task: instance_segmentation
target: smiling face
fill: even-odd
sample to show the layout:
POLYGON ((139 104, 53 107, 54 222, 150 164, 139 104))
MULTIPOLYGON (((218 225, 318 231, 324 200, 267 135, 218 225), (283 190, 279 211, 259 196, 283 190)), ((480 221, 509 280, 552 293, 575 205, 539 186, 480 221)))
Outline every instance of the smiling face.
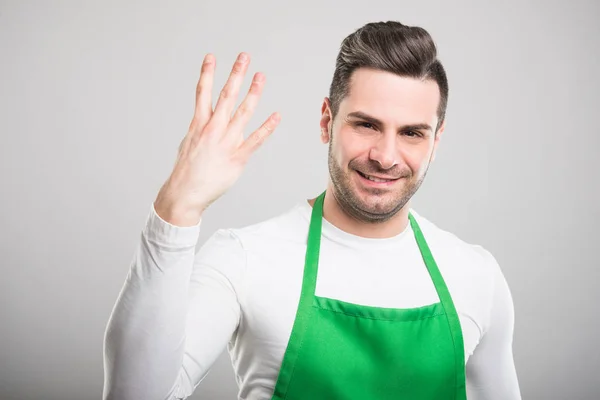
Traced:
POLYGON ((438 123, 439 87, 434 81, 403 77, 384 71, 361 68, 352 73, 349 93, 340 103, 335 119, 331 120, 331 110, 328 98, 323 104, 321 123, 323 143, 329 143, 328 161, 332 191, 337 202, 346 213, 362 222, 386 222, 404 207, 420 186, 433 159, 440 136, 444 129, 444 123, 434 132, 438 123))

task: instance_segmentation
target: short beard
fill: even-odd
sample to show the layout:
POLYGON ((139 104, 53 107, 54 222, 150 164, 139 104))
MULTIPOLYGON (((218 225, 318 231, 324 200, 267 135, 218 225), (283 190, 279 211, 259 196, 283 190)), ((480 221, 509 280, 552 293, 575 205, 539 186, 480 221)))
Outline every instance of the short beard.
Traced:
MULTIPOLYGON (((328 166, 331 180, 333 184, 333 195, 343 212, 359 222, 372 223, 383 223, 389 220, 397 214, 408 202, 417 191, 421 185, 427 173, 431 160, 431 156, 423 176, 413 183, 410 179, 414 176, 408 171, 401 175, 402 179, 407 179, 407 185, 404 189, 400 199, 396 200, 392 207, 387 210, 377 210, 373 206, 369 211, 351 187, 350 176, 346 175, 334 158, 332 154, 332 142, 330 140, 328 154, 328 166)), ((356 173, 351 168, 349 173, 356 173)))

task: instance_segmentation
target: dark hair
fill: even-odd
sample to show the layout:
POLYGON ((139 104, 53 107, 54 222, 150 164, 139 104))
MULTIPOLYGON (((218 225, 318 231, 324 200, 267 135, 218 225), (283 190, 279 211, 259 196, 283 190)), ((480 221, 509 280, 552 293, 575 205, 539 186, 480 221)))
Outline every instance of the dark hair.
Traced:
POLYGON ((369 68, 386 71, 402 76, 425 80, 429 79, 434 81, 438 84, 440 91, 440 103, 438 107, 438 124, 436 131, 444 120, 448 96, 448 84, 445 71, 441 63, 437 58, 437 50, 432 38, 426 30, 420 27, 407 26, 395 21, 369 23, 358 29, 343 40, 336 60, 336 64, 329 95, 333 117, 337 114, 342 99, 349 94, 351 74, 358 68, 369 68))

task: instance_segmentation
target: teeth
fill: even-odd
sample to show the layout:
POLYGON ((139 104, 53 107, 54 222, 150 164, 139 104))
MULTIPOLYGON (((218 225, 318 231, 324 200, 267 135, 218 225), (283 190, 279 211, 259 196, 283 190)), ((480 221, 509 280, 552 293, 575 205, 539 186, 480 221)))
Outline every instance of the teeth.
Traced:
POLYGON ((381 179, 373 177, 366 175, 364 175, 366 178, 372 181, 381 183, 386 182, 388 182, 392 180, 381 179))

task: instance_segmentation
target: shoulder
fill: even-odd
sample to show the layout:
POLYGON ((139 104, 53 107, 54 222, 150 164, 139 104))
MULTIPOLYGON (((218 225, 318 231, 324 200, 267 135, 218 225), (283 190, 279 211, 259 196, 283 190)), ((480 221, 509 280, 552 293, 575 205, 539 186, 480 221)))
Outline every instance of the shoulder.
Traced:
POLYGON ((197 251, 195 259, 196 266, 195 271, 199 273, 208 269, 217 270, 226 276, 231 281, 240 281, 248 269, 248 265, 257 254, 264 256, 272 253, 283 254, 287 253, 289 249, 296 248, 305 242, 308 229, 308 221, 304 229, 297 229, 304 224, 305 217, 300 202, 294 206, 279 214, 265 220, 238 228, 221 228, 216 230, 197 251), (304 239, 301 237, 304 232, 304 239))
POLYGON ((435 258, 449 259, 453 260, 453 264, 457 264, 476 269, 490 276, 494 275, 498 265, 497 261, 490 251, 479 244, 471 243, 464 240, 453 233, 441 228, 427 218, 415 211, 411 209, 412 214, 418 223, 429 246, 435 258))
POLYGON ((306 209, 302 203, 298 202, 285 210, 267 219, 238 228, 219 229, 215 234, 230 241, 235 241, 245 249, 256 249, 261 247, 272 248, 272 246, 291 244, 296 245, 305 243, 310 219, 306 209))
POLYGON ((498 289, 507 286, 504 277, 496 258, 490 251, 481 245, 467 242, 456 235, 439 227, 428 219, 411 210, 420 227, 440 270, 450 290, 460 312, 476 321, 482 333, 486 331, 490 324, 490 318, 495 296, 497 296, 498 289))

